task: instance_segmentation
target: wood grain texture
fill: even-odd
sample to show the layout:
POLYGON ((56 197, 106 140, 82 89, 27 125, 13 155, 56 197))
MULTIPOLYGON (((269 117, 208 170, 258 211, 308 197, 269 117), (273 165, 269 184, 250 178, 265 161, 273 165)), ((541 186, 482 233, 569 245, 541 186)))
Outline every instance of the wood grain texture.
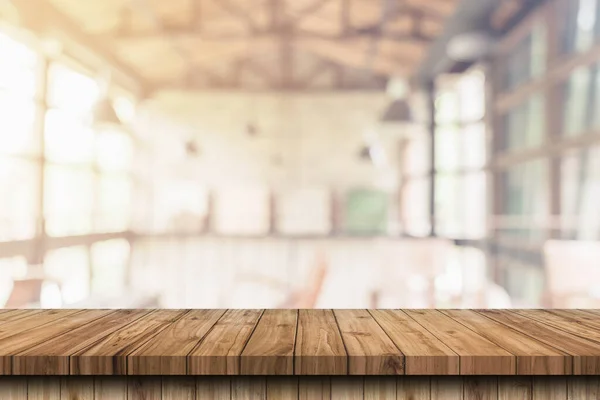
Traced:
POLYGON ((123 375, 127 373, 126 366, 126 354, 130 353, 163 330, 187 312, 182 310, 156 310, 109 334, 92 345, 74 353, 70 358, 70 370, 72 375, 123 375))
POLYGON ((374 310, 369 312, 405 356, 405 375, 459 375, 459 356, 437 338, 402 311, 396 310, 374 310))
POLYGON ((196 380, 192 377, 162 377, 162 400, 196 400, 196 380))
POLYGON ((300 375, 347 375, 348 360, 341 334, 337 325, 335 317, 331 310, 299 310, 297 337, 295 351, 295 374, 300 375))
POLYGON ((448 376, 435 376, 430 379, 431 389, 431 400, 463 400, 463 380, 448 376))
POLYGON ((70 371, 70 358, 72 354, 91 345, 109 334, 148 313, 144 310, 118 310, 105 316, 51 339, 16 354, 12 357, 13 363, 13 374, 24 375, 68 375, 70 371))
POLYGON ((53 323, 61 319, 80 312, 79 310, 47 310, 43 312, 40 310, 34 310, 34 312, 22 314, 19 314, 19 318, 8 320, 10 321, 3 321, 0 325, 0 340, 16 335, 29 330, 49 323, 53 323))
POLYGON ((553 347, 540 342, 509 327, 475 312, 467 310, 446 310, 442 312, 474 332, 505 349, 517 357, 517 375, 562 375, 571 373, 572 361, 572 356, 558 350, 553 347))
POLYGON ((224 399, 226 400, 231 399, 231 380, 229 377, 214 376, 210 377, 196 377, 196 393, 197 399, 224 399))
POLYGON ((573 356, 573 374, 579 375, 596 374, 600 374, 600 344, 590 341, 568 333, 562 330, 529 318, 515 312, 500 310, 480 310, 479 313, 504 324, 539 341, 552 346, 573 356))
POLYGON ((398 378, 396 377, 388 376, 382 377, 368 376, 364 378, 364 400, 374 400, 397 399, 397 390, 398 378))
POLYGON ((464 389, 463 398, 465 400, 498 400, 498 377, 465 377, 463 384, 464 389))
POLYGON ((532 378, 532 400, 567 400, 567 377, 549 377, 545 376, 543 377, 537 376, 532 378))
POLYGON ((570 316, 566 316, 544 311, 540 312, 539 310, 518 310, 517 313, 529 318, 572 334, 595 342, 600 344, 600 328, 592 326, 595 325, 572 315, 570 316))
POLYGON ((327 400, 331 399, 331 377, 310 377, 301 377, 299 380, 299 400, 327 400))
POLYGON ((205 339, 188 355, 188 373, 194 375, 240 375, 240 357, 263 312, 262 310, 228 310, 207 335, 205 339))
POLYGON ((232 381, 231 400, 266 400, 266 377, 241 377, 232 381))
POLYGON ((28 383, 25 377, 0 377, 0 399, 5 400, 22 400, 27 398, 28 383))
POLYGON ((96 377, 94 380, 94 386, 95 400, 127 400, 127 382, 125 378, 115 377, 96 377))
POLYGON ((160 377, 144 378, 146 377, 128 377, 128 400, 162 400, 162 382, 160 377))
POLYGON ((429 377, 412 377, 409 379, 405 379, 399 378, 397 388, 397 400, 430 400, 431 392, 431 385, 429 377))
POLYGON ((297 400, 299 395, 299 381, 297 377, 267 377, 266 383, 267 399, 270 400, 297 400))
POLYGON ((93 378, 89 377, 70 377, 69 379, 63 378, 61 380, 61 400, 94 400, 94 382, 93 378))
POLYGON ((334 312, 348 356, 348 374, 353 375, 399 375, 404 373, 404 356, 367 310, 335 310, 334 312))
POLYGON ((577 400, 600 399, 600 378, 596 376, 590 376, 588 377, 575 377, 571 378, 568 382, 568 400, 577 400))
POLYGON ((406 313, 460 356, 460 375, 511 375, 516 373, 516 357, 510 353, 438 311, 434 310, 405 310, 406 313))
POLYGON ((12 356, 18 353, 59 336, 63 334, 114 312, 109 310, 90 310, 83 312, 74 314, 59 320, 55 323, 44 325, 28 330, 26 334, 19 334, 10 336, 4 339, 0 340, 0 375, 12 374, 12 356))
POLYGON ((364 377, 331 377, 331 400, 364 400, 364 377))
POLYGON ((187 356, 198 344, 220 317, 224 314, 225 310, 192 310, 171 324, 139 348, 130 353, 127 358, 128 375, 183 375, 187 373, 187 356))
POLYGON ((32 316, 46 311, 42 310, 36 310, 14 309, 4 309, 0 311, 0 322, 9 322, 32 316))
POLYGON ((34 379, 28 379, 27 386, 28 400, 60 400, 61 396, 61 380, 53 377, 38 377, 34 379))
POLYGON ((498 377, 498 400, 532 400, 532 377, 498 377))
POLYGON ((293 357, 296 338, 297 318, 298 310, 267 310, 264 313, 241 355, 241 374, 248 375, 293 375, 293 357))

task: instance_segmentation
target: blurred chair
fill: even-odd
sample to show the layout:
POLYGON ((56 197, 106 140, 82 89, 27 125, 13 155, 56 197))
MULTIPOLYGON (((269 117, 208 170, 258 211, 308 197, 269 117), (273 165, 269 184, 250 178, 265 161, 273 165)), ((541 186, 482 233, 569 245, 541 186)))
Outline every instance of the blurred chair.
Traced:
POLYGON ((448 254, 453 245, 450 241, 442 239, 380 239, 375 247, 376 255, 374 259, 374 273, 379 274, 374 283, 371 308, 426 308, 435 306, 435 278, 444 272, 448 254))
POLYGON ((20 308, 40 302, 42 287, 44 280, 35 278, 33 279, 22 279, 14 281, 11 293, 4 306, 4 308, 20 308))
POLYGON ((584 241, 569 241, 551 240, 544 244, 544 253, 546 276, 546 298, 549 308, 600 308, 600 242, 584 241))

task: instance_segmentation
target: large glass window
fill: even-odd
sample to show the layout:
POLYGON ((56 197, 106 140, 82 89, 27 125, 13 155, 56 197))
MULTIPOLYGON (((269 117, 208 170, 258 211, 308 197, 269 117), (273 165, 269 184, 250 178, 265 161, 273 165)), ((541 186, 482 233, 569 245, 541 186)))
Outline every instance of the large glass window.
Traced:
POLYGON ((567 239, 580 240, 600 240, 600 214, 597 209, 600 204, 600 147, 594 147, 589 149, 583 149, 564 156, 562 162, 562 180, 561 189, 562 221, 563 225, 562 236, 567 239))
POLYGON ((527 149, 537 147, 541 145, 545 139, 545 126, 546 118, 544 110, 545 102, 543 97, 539 94, 534 96, 529 100, 522 104, 514 108, 507 113, 504 120, 504 131, 501 137, 501 149, 505 151, 511 151, 527 149))
POLYGON ((438 84, 440 94, 436 102, 436 141, 435 165, 436 173, 435 180, 436 194, 435 199, 436 231, 438 235, 459 238, 479 238, 485 236, 486 194, 486 177, 483 171, 487 158, 487 135, 483 120, 485 111, 485 78, 481 71, 474 69, 462 75, 442 80, 438 84))
POLYGON ((560 0, 560 7, 557 7, 559 21, 562 21, 564 31, 558 36, 562 39, 561 48, 563 53, 581 52, 590 49, 597 41, 600 36, 600 2, 597 0, 560 0))
POLYGON ((598 72, 600 66, 597 64, 591 67, 582 67, 575 70, 564 84, 560 86, 565 105, 562 109, 563 113, 563 134, 569 136, 583 134, 600 127, 600 116, 597 110, 600 105, 600 76, 598 72))
POLYGON ((116 296, 124 291, 130 253, 130 247, 128 241, 124 239, 116 239, 108 241, 95 243, 91 248, 92 275, 91 284, 91 290, 94 295, 106 296, 111 297, 116 296))
POLYGON ((548 200, 548 163, 546 159, 541 159, 512 166, 502 174, 502 209, 503 219, 500 223, 500 230, 503 236, 521 237, 531 239, 544 239, 545 222, 548 216, 549 207, 548 200))
POLYGON ((388 223, 388 215, 389 197, 387 193, 378 191, 356 189, 347 193, 345 204, 345 231, 351 234, 382 234, 387 231, 388 223))
POLYGON ((82 301, 89 296, 90 290, 90 267, 89 263, 90 255, 87 247, 79 246, 77 247, 70 247, 53 250, 46 253, 44 263, 44 271, 47 276, 59 283, 60 290, 62 297, 63 303, 67 305, 82 301))
POLYGON ((511 89, 532 79, 540 76, 545 72, 546 58, 546 29, 544 24, 537 22, 530 34, 519 43, 515 48, 511 50, 507 57, 505 81, 504 88, 511 89))

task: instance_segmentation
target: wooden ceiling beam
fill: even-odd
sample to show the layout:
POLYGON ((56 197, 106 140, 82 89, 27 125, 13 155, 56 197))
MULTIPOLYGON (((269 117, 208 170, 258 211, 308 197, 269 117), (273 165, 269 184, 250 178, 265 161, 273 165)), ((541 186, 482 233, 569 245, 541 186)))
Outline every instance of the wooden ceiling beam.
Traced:
POLYGON ((12 3, 18 12, 23 28, 30 30, 42 37, 50 35, 59 35, 59 39, 65 41, 67 47, 71 46, 75 47, 74 52, 88 53, 97 59, 118 74, 122 74, 137 86, 141 95, 145 92, 147 83, 143 77, 129 66, 123 63, 115 54, 112 47, 102 40, 96 37, 83 32, 76 23, 53 7, 48 1, 38 0, 28 0, 26 1, 13 1, 12 3))

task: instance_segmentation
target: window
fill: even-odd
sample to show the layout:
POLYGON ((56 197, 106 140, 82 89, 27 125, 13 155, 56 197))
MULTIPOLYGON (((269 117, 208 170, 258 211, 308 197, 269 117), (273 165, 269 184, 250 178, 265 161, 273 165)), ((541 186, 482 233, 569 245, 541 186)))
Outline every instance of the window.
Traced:
POLYGON ((541 95, 537 94, 529 100, 513 109, 509 111, 505 117, 504 124, 504 132, 500 137, 503 141, 500 146, 502 150, 509 151, 520 150, 538 147, 542 144, 545 139, 545 124, 546 118, 544 109, 545 101, 541 95))
POLYGON ((117 239, 93 244, 91 248, 92 275, 91 290, 93 295, 110 296, 108 297, 117 295, 124 290, 126 281, 126 276, 130 254, 130 247, 128 241, 123 239, 117 239))
POLYGON ((546 160, 542 159, 514 165, 502 174, 502 203, 503 215, 508 217, 502 225, 502 231, 504 235, 535 239, 543 239, 544 233, 539 221, 545 221, 548 215, 548 165, 546 160))
POLYGON ((92 227, 92 213, 94 197, 94 176, 91 170, 54 165, 45 165, 45 176, 44 213, 46 221, 46 228, 49 235, 54 236, 78 235, 91 233, 92 227))
POLYGON ((27 239, 33 237, 36 233, 38 214, 39 184, 39 172, 36 163, 26 160, 15 158, 6 158, 0 157, 0 241, 5 241, 27 239))
POLYGON ((545 72, 546 50, 546 29, 544 25, 538 22, 534 27, 531 33, 514 48, 507 56, 506 72, 504 88, 508 90, 512 89, 534 78, 541 76, 545 72))
POLYGON ((566 54, 585 51, 590 49, 597 41, 600 36, 600 5, 598 0, 569 0, 560 2, 560 6, 556 10, 561 14, 557 17, 564 23, 563 27, 564 31, 559 36, 562 40, 562 52, 566 54))
POLYGON ((563 134, 567 136, 577 135, 589 132, 591 130, 600 127, 600 117, 596 111, 600 103, 600 77, 598 73, 599 65, 595 65, 592 67, 585 67, 579 68, 572 73, 567 82, 560 87, 565 100, 565 107, 562 108, 563 112, 563 134))
POLYGON ((80 246, 78 247, 70 247, 53 250, 46 253, 44 261, 44 272, 50 278, 57 281, 59 284, 63 302, 66 306, 83 300, 89 295, 90 287, 89 251, 86 247, 80 246))
POLYGON ((402 213, 401 217, 404 225, 404 231, 410 235, 420 237, 429 235, 431 230, 430 215, 430 210, 429 208, 431 195, 430 186, 431 177, 428 176, 411 179, 403 184, 402 193, 402 213))
POLYGON ((600 240, 600 216, 597 210, 600 203, 600 147, 579 150, 574 153, 565 155, 562 161, 562 182, 561 189, 562 221, 563 225, 562 236, 567 239, 580 240, 600 240))

